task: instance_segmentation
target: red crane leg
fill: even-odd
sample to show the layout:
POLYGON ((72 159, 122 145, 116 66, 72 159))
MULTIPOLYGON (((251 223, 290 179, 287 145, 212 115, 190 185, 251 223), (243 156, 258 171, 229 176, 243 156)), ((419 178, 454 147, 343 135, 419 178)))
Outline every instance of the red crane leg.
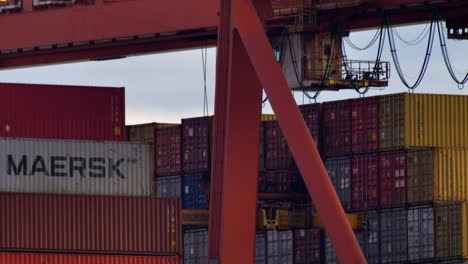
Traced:
POLYGON ((257 186, 258 172, 258 157, 262 98, 262 88, 238 35, 234 29, 232 36, 230 72, 228 74, 228 80, 226 108, 226 125, 222 203, 221 228, 220 259, 223 264, 253 263, 255 247, 257 186))
POLYGON ((289 88, 279 65, 275 58, 270 44, 260 21, 250 0, 233 0, 232 18, 238 31, 253 66, 261 83, 264 88, 300 171, 313 200, 323 221, 328 234, 341 263, 360 264, 366 262, 333 187, 310 134, 289 88))

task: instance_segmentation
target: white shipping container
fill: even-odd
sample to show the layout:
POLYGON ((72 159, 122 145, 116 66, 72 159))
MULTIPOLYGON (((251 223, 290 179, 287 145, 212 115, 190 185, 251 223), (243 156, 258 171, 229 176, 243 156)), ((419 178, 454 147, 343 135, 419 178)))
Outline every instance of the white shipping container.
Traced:
POLYGON ((152 182, 150 170, 150 145, 124 142, 63 140, 34 139, 0 138, 0 192, 23 192, 46 193, 77 194, 102 195, 137 196, 150 196, 152 192, 152 182))

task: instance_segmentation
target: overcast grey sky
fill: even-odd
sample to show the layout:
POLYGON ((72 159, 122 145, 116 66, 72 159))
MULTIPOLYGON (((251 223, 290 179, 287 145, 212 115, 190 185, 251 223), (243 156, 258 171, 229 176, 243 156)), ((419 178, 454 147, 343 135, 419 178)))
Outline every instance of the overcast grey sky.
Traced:
MULTIPOLYGON (((133 124, 145 122, 180 122, 180 118, 200 116, 203 114, 203 83, 201 50, 184 51, 132 57, 118 60, 85 62, 11 70, 0 71, 0 81, 7 82, 83 85, 126 87, 126 110, 127 124, 133 124)), ((441 53, 437 37, 434 42, 433 52, 425 78, 416 92, 427 93, 468 94, 468 90, 459 91, 456 84, 451 79, 445 67, 441 53)), ((410 83, 413 83, 422 64, 426 50, 427 38, 416 46, 408 46, 396 39, 397 49, 402 67, 410 83)), ((468 46, 468 41, 448 40, 448 47, 459 78, 463 77, 468 70, 468 55, 465 51, 468 46)), ((402 92, 408 91, 404 87, 396 73, 391 57, 387 40, 382 60, 391 61, 391 77, 389 86, 384 90, 371 90, 368 95, 373 95, 402 92)), ((207 84, 210 110, 213 114, 215 75, 215 60, 216 52, 215 48, 210 48, 208 52, 207 84)), ((319 103, 323 101, 359 97, 355 91, 340 91, 338 92, 323 92, 318 99, 319 103)), ((349 59, 375 60, 377 44, 365 52, 353 50, 346 45, 349 59)), ((350 40, 357 45, 362 46, 368 43, 374 34, 375 30, 351 33, 350 40)), ((424 29, 423 25, 398 28, 399 35, 408 40, 412 40, 424 29)), ((295 95, 298 103, 302 103, 302 97, 300 93, 295 95)), ((270 107, 266 105, 263 111, 272 112, 270 107)))

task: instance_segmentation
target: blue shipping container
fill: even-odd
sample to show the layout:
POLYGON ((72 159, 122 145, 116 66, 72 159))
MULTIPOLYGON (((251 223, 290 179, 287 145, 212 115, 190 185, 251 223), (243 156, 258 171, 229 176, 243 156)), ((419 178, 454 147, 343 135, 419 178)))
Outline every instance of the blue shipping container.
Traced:
POLYGON ((202 173, 197 173, 195 174, 184 175, 182 181, 183 186, 182 191, 182 205, 183 209, 201 210, 208 209, 208 203, 207 198, 205 192, 209 193, 209 188, 208 179, 209 175, 202 173))

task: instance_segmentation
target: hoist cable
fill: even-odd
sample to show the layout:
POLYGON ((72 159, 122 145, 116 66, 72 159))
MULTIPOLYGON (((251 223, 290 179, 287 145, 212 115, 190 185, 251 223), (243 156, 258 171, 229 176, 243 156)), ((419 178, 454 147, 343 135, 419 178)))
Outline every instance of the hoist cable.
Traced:
POLYGON ((207 48, 206 43, 202 43, 201 51, 202 59, 203 80, 204 81, 203 90, 203 115, 205 116, 209 115, 208 97, 207 94, 207 48))
POLYGON ((460 90, 463 89, 463 85, 468 81, 468 73, 466 73, 465 77, 460 81, 457 77, 454 71, 454 67, 452 65, 449 54, 448 53, 447 46, 444 33, 441 28, 437 13, 436 14, 436 20, 439 38, 440 45, 444 60, 447 69, 453 80, 457 83, 460 90))
POLYGON ((365 46, 361 48, 354 44, 349 38, 350 37, 345 37, 343 38, 348 45, 352 48, 356 50, 357 50, 361 51, 366 50, 374 45, 378 38, 379 38, 380 30, 377 30, 375 34, 369 43, 365 46))
POLYGON ((394 31, 395 35, 404 43, 412 46, 417 45, 423 41, 429 33, 429 24, 426 24, 424 28, 418 36, 414 39, 410 41, 406 40, 399 34, 397 29, 395 27, 394 31))
POLYGON ((389 39, 390 49, 393 61, 398 74, 400 78, 403 83, 410 91, 414 91, 414 90, 421 82, 426 72, 431 54, 433 45, 435 29, 434 22, 435 24, 435 16, 432 17, 429 30, 429 36, 424 61, 418 76, 417 80, 411 85, 409 84, 404 76, 398 57, 394 37, 394 30, 391 24, 390 18, 389 18, 388 14, 385 14, 386 26, 389 39))

